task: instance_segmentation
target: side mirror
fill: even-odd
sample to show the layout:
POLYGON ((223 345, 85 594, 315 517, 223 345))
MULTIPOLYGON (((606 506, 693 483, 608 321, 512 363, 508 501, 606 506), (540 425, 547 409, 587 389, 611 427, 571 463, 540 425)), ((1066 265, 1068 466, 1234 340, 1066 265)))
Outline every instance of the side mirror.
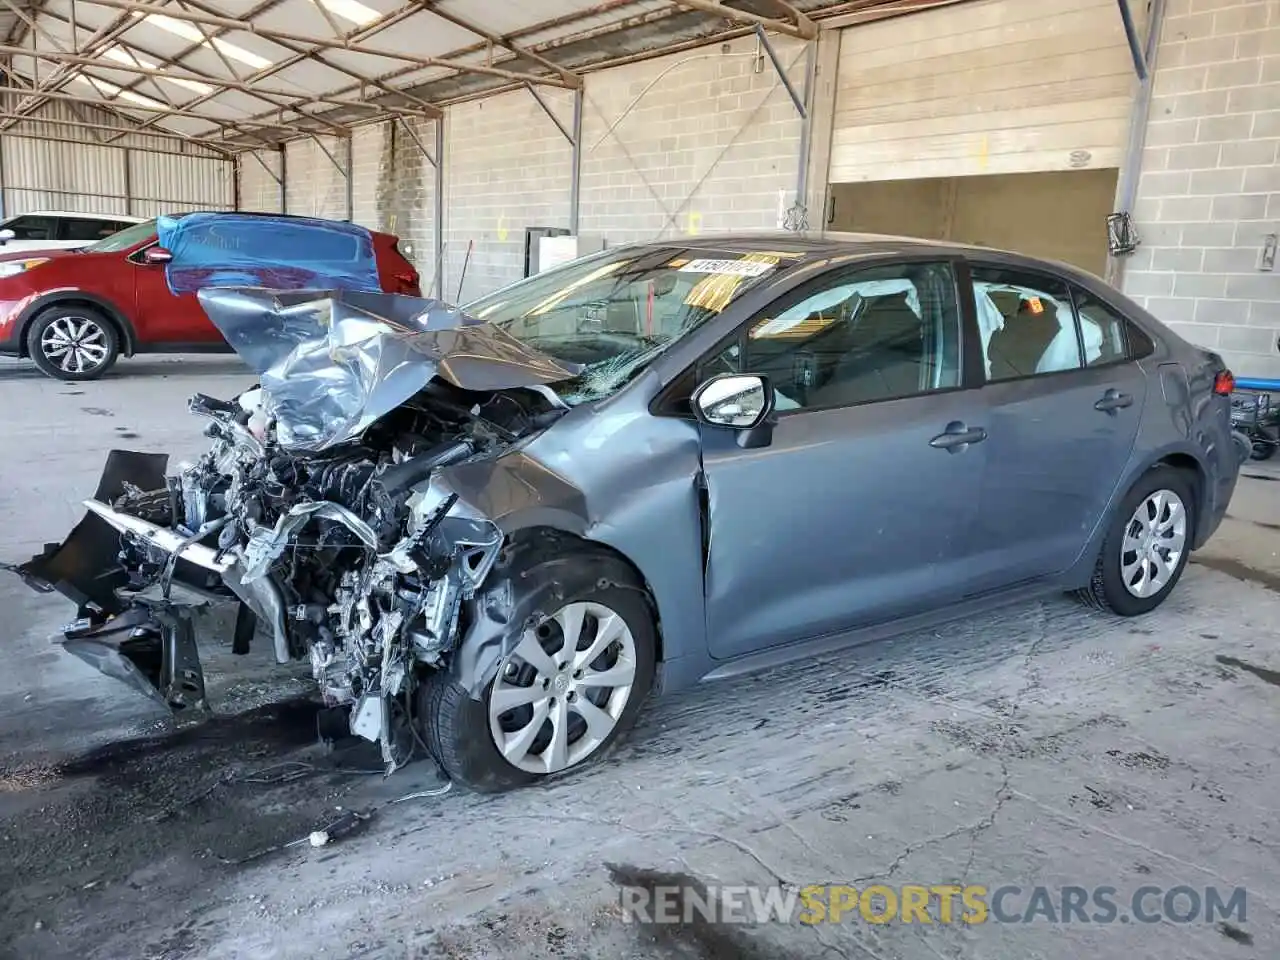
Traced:
POLYGON ((173 257, 172 253, 163 247, 153 246, 146 249, 142 255, 142 262, 151 265, 159 265, 166 264, 172 261, 173 257))
POLYGON ((771 439, 774 416, 774 392, 766 376, 749 374, 720 374, 703 383, 694 393, 691 402, 696 416, 702 423, 739 430, 739 445, 750 448, 768 445, 771 439))
POLYGON ((14 239, 16 235, 14 230, 7 228, 3 229, 0 229, 0 245, 14 239))

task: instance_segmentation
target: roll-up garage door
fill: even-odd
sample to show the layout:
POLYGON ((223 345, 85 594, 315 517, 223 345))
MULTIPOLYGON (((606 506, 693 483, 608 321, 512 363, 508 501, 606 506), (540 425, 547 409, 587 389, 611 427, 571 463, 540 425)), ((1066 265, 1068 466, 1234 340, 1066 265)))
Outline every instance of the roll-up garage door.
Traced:
MULTIPOLYGON (((1133 93, 1134 69, 1115 0, 977 0, 844 30, 841 43, 830 180, 836 183, 1120 167, 1133 93)), ((1134 17, 1141 29, 1145 5, 1134 2, 1134 17)))
MULTIPOLYGON (((1119 9, 1114 0, 973 0, 842 31, 826 229, 914 236, 1004 248, 1067 261, 1101 274, 1107 262, 1106 217, 1113 207, 1119 168, 1122 164, 1136 77, 1119 9)), ((1139 30, 1145 25, 1145 0, 1129 0, 1139 30)))

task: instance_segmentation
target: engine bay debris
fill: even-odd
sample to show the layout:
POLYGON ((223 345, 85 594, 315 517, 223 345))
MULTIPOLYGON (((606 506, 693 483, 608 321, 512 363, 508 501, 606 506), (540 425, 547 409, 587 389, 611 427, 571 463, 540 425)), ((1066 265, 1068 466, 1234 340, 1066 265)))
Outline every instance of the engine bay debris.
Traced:
POLYGON ((417 736, 410 713, 413 690, 426 674, 447 664, 459 635, 459 614, 492 569, 504 541, 502 530, 450 487, 447 467, 496 457, 555 422, 568 409, 547 385, 575 377, 579 371, 437 301, 370 293, 223 288, 201 290, 199 299, 210 318, 260 379, 258 385, 226 401, 197 393, 188 409, 205 420, 211 447, 199 460, 166 477, 167 457, 113 450, 87 514, 67 539, 12 569, 37 591, 58 591, 77 603, 79 619, 63 631, 66 650, 176 712, 207 708, 192 611, 214 601, 240 603, 233 653, 244 653, 258 625, 270 638, 277 662, 306 661, 326 705, 348 709, 350 732, 380 745, 387 774, 408 762, 417 736))

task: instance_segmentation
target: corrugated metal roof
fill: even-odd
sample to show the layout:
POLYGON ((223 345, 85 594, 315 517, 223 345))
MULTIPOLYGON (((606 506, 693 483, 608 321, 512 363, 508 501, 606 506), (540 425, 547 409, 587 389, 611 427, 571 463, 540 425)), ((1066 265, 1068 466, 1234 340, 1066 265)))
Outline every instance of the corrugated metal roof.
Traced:
POLYGON ((821 16, 861 9, 902 7, 902 0, 725 0, 723 14, 702 0, 197 0, 17 0, 19 11, 0 13, 0 58, 8 59, 9 85, 0 95, 0 132, 22 121, 12 119, 51 102, 90 102, 155 136, 192 138, 231 152, 314 134, 347 133, 354 124, 396 115, 421 116, 442 105, 528 85, 574 86, 580 72, 754 29, 752 16, 782 20, 781 29, 798 29, 804 20, 796 11, 821 16))

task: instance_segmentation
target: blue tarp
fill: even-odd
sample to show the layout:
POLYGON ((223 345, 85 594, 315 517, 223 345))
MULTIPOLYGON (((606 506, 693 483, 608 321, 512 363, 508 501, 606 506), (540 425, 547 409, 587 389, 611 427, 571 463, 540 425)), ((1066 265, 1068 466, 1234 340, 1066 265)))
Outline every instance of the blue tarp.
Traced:
POLYGON ((208 287, 263 287, 275 289, 318 288, 376 292, 381 291, 372 236, 367 229, 351 223, 306 218, 222 213, 194 213, 179 217, 163 216, 157 220, 158 243, 174 256, 165 271, 170 291, 178 295, 208 287))

